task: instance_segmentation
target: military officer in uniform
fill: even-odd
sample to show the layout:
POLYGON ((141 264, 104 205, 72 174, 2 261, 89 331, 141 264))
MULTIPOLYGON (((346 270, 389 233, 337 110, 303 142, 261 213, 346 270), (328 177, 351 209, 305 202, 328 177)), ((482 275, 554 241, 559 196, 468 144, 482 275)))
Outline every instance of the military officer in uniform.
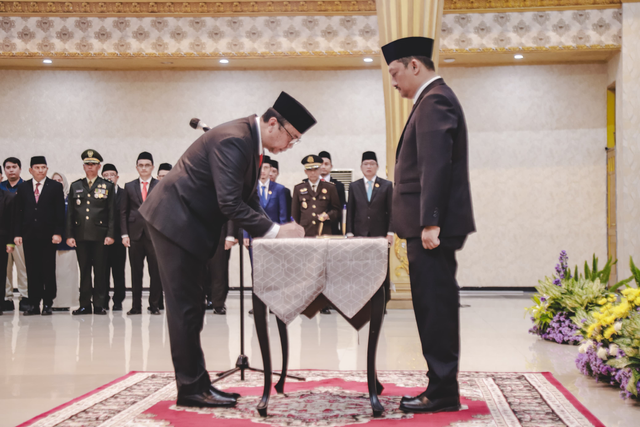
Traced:
POLYGON ((75 247, 81 274, 80 293, 80 307, 71 314, 75 315, 91 314, 93 309, 94 314, 105 315, 107 290, 106 286, 108 253, 107 246, 114 243, 115 229, 115 196, 114 185, 109 181, 98 176, 100 165, 103 160, 100 154, 95 150, 84 150, 81 156, 84 163, 85 178, 77 180, 71 184, 69 194, 69 208, 67 214, 66 228, 67 244, 71 247, 75 247), (92 270, 95 277, 92 285, 92 270))
POLYGON ((301 162, 304 166, 308 180, 296 185, 293 192, 292 201, 292 219, 305 229, 305 237, 314 237, 320 234, 327 235, 332 235, 332 224, 340 219, 341 213, 339 198, 335 185, 330 182, 320 180, 320 173, 319 169, 324 159, 316 155, 308 155, 303 158, 301 162))

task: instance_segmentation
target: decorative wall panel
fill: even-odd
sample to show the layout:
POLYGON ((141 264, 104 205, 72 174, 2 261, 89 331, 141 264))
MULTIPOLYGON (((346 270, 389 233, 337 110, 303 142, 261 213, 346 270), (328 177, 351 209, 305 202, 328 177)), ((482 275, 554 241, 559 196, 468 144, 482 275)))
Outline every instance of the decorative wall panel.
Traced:
MULTIPOLYGON (((375 15, 342 16, 196 17, 26 17, 0 16, 0 51, 2 56, 126 56, 232 56, 255 57, 287 55, 355 55, 379 53, 378 21, 375 15)), ((589 49, 618 49, 621 43, 622 14, 620 9, 470 14, 452 14, 443 16, 441 48, 444 52, 502 52, 512 50, 589 49)))

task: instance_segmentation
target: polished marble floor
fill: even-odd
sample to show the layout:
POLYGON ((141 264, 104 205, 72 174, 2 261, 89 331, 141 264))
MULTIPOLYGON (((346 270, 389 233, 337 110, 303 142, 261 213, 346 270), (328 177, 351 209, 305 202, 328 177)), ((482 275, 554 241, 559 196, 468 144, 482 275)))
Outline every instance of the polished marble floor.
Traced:
MULTIPOLYGON (((14 426, 54 407, 90 391, 131 371, 168 371, 172 369, 166 320, 165 316, 146 315, 130 317, 120 312, 106 316, 72 316, 67 313, 57 313, 48 317, 25 317, 16 313, 0 316, 0 426, 14 426)), ((550 371, 585 405, 606 425, 623 427, 640 426, 640 404, 620 399, 617 390, 580 375, 574 364, 577 348, 544 342, 528 334, 529 321, 524 315, 524 309, 529 303, 528 296, 489 294, 463 294, 462 303, 470 306, 461 310, 462 359, 461 369, 467 371, 550 371)), ((366 369, 367 326, 358 333, 336 314, 330 316, 322 315, 313 319, 297 318, 289 328, 291 369, 304 368, 358 370, 366 369)), ((411 310, 389 310, 384 323, 378 354, 378 369, 427 369, 422 356, 413 314, 411 310)), ((239 352, 239 295, 231 295, 228 302, 229 316, 217 316, 208 312, 202 338, 208 369, 223 370, 233 366, 239 352)), ((261 367, 260 353, 251 317, 247 316, 246 354, 254 367, 261 367)), ((274 320, 271 324, 272 350, 275 366, 281 363, 276 325, 274 320)), ((131 303, 126 300, 125 311, 131 303)))

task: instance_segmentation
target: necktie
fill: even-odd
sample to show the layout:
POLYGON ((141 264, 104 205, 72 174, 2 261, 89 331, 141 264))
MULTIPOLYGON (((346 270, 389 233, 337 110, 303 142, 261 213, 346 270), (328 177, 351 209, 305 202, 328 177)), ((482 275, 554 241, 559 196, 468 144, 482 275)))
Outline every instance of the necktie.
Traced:
POLYGON ((371 200, 371 198, 373 186, 373 181, 367 181, 367 196, 369 203, 371 200))
POLYGON ((148 183, 149 182, 143 182, 142 194, 142 198, 143 202, 146 200, 148 193, 147 187, 148 183))
POLYGON ((262 185, 261 186, 261 200, 263 208, 265 205, 266 207, 266 186, 262 185))
POLYGON ((36 203, 38 203, 40 195, 39 187, 40 185, 39 181, 36 185, 35 192, 34 192, 36 203))
POLYGON ((312 190, 315 194, 316 191, 316 188, 317 184, 313 184, 312 186, 312 190))
POLYGON ((93 183, 93 181, 88 180, 88 184, 89 188, 91 188, 93 183))

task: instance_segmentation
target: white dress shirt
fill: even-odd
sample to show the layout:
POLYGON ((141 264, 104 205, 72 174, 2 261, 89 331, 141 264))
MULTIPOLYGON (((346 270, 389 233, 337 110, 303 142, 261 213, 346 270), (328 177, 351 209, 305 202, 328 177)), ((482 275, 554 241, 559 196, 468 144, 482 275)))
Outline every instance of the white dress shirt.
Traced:
POLYGON ((270 180, 268 177, 265 183, 261 181, 259 181, 259 186, 258 193, 260 197, 263 193, 262 192, 264 186, 264 196, 265 200, 269 200, 269 186, 270 180))
POLYGON ((421 94, 426 88, 427 87, 436 80, 443 78, 440 76, 435 76, 435 77, 431 79, 422 85, 418 90, 414 96, 413 101, 414 105, 416 103, 421 94))
POLYGON ((43 180, 39 182, 36 182, 34 178, 32 183, 33 185, 34 194, 35 194, 36 186, 36 184, 40 184, 38 188, 38 190, 41 196, 43 185, 44 187, 44 182, 46 179, 47 178, 43 178, 43 180))
POLYGON ((143 180, 142 178, 139 178, 139 182, 141 193, 141 195, 144 188, 144 187, 143 183, 146 182, 147 184, 147 196, 148 194, 150 189, 151 177, 147 180, 143 180))

